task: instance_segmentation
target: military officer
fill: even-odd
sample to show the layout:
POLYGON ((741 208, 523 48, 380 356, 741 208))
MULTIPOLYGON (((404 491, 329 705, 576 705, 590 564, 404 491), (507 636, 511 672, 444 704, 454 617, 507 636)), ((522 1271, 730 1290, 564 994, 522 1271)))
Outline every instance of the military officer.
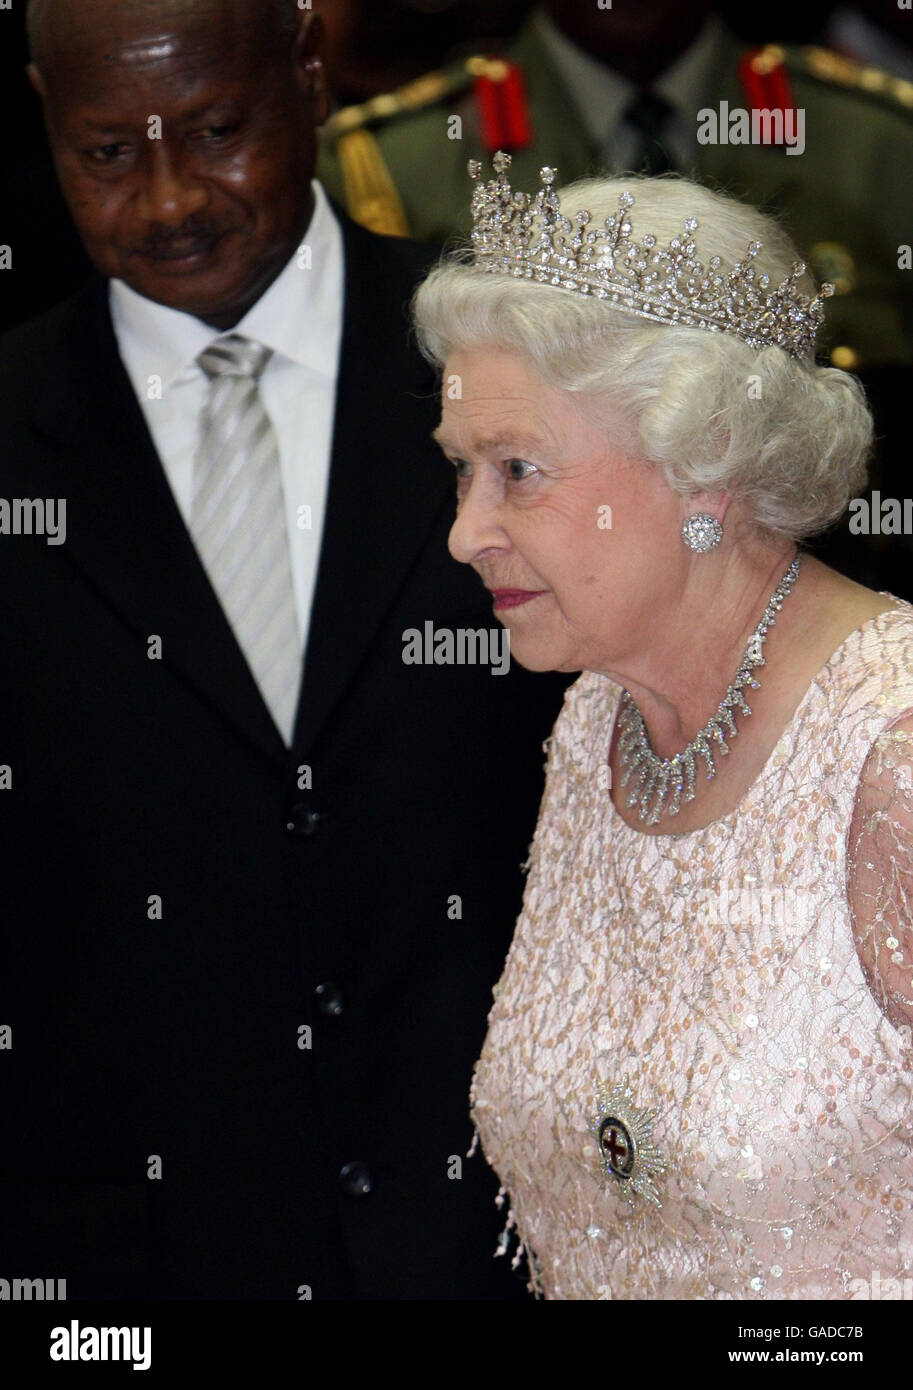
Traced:
MULTIPOLYGON (((396 90, 338 111, 332 119, 319 164, 320 178, 356 219, 379 231, 445 242, 470 231, 468 161, 506 148, 512 155, 511 184, 534 192, 542 164, 556 167, 560 185, 602 169, 679 170, 777 214, 807 256, 816 278, 833 283, 819 359, 860 375, 873 406, 878 440, 869 486, 898 498, 909 492, 906 405, 913 383, 913 84, 818 47, 748 47, 727 29, 708 4, 658 0, 635 9, 599 9, 589 0, 543 0, 502 56, 470 56, 396 90), (784 114, 779 143, 738 143, 737 115, 777 109, 784 114)), ((845 520, 816 545, 820 557, 863 583, 913 599, 913 540, 850 536, 845 520)))
MULTIPOLYGON (((513 185, 535 190, 541 165, 554 165, 563 184, 602 168, 676 168, 777 213, 807 255, 816 277, 834 282, 837 292, 828 303, 827 351, 833 364, 851 370, 882 363, 913 365, 913 271, 903 250, 913 235, 913 84, 819 48, 770 46, 750 51, 713 15, 646 92, 557 27, 575 7, 573 0, 535 10, 503 57, 473 56, 421 77, 398 90, 340 110, 330 120, 318 175, 354 217, 373 229, 441 242, 470 231, 466 161, 505 148, 513 155, 513 185), (741 143, 719 114, 788 104, 803 115, 803 145, 741 143), (710 128, 707 111, 716 113, 719 139, 701 143, 710 128)), ((607 31, 618 11, 597 12, 607 31)))

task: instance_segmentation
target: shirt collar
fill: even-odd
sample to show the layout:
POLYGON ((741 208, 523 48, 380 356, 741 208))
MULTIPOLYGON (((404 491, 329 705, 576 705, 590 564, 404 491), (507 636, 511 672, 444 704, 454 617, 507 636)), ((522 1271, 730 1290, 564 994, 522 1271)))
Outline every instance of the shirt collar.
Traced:
MULTIPOLYGON (((535 13, 535 25, 592 139, 601 148, 612 129, 622 120, 626 108, 636 93, 636 86, 604 63, 582 49, 559 30, 546 12, 540 10, 535 13)), ((718 19, 710 18, 692 43, 652 85, 651 90, 664 97, 679 115, 691 115, 704 105, 719 66, 725 30, 718 19)))
MULTIPOLYGON (((256 341, 324 378, 332 375, 336 366, 326 348, 327 337, 341 312, 343 253, 341 231, 322 186, 313 180, 314 211, 302 244, 309 252, 307 265, 299 265, 299 248, 275 280, 232 331, 256 341)), ((136 390, 145 396, 150 376, 159 376, 164 389, 201 371, 195 361, 201 351, 222 334, 196 317, 141 296, 123 282, 114 278, 108 287, 112 319, 126 368, 136 390)))
POLYGON ((575 106, 590 136, 599 147, 603 144, 609 131, 620 121, 634 88, 625 79, 581 48, 561 32, 546 12, 540 9, 535 12, 533 22, 544 45, 558 72, 565 90, 575 106))
POLYGON ((652 89, 671 103, 679 114, 689 116, 694 132, 697 126, 696 112, 709 101, 717 99, 725 44, 725 28, 718 18, 711 16, 693 42, 657 80, 652 89))

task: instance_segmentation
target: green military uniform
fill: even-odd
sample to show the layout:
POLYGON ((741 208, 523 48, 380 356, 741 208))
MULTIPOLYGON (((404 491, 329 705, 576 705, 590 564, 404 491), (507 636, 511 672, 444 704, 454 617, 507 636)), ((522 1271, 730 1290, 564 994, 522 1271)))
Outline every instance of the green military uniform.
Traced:
MULTIPOLYGON (((682 171, 779 215, 819 279, 835 282, 838 293, 827 301, 822 355, 850 370, 887 364, 913 366, 913 270, 899 268, 899 249, 913 240, 913 84, 817 48, 765 49, 761 62, 782 63, 797 107, 805 111, 805 150, 790 156, 783 147, 746 144, 698 144, 694 167, 682 171)), ((472 84, 479 75, 496 81, 508 71, 503 61, 478 57, 458 62, 394 92, 336 112, 328 126, 317 172, 327 188, 357 219, 373 229, 442 243, 470 232, 468 158, 481 158, 489 168, 472 84)), ((599 153, 535 25, 528 23, 504 55, 522 71, 534 139, 524 148, 512 150, 512 186, 535 191, 541 165, 554 165, 561 185, 600 170, 599 153)), ((714 102, 728 101, 730 109, 749 106, 738 73, 745 46, 726 34, 714 102)))

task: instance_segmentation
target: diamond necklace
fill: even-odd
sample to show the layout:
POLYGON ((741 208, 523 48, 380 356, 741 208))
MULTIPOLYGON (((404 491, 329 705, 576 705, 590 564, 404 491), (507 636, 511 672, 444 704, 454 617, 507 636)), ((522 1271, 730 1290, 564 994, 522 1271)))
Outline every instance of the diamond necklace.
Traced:
POLYGON ((683 795, 687 803, 695 797, 696 757, 701 756, 707 764, 707 781, 716 775, 712 743, 716 743, 724 756, 730 751, 723 734, 723 726, 729 738, 737 736, 734 709, 747 716, 752 712, 742 693, 742 687, 759 688, 759 683, 753 676, 754 669, 765 664, 761 649, 768 632, 798 576, 801 558, 798 554, 782 578, 748 644, 738 671, 716 713, 682 751, 671 758, 660 758, 652 748, 643 718, 634 700, 625 689, 622 694, 619 718, 618 758, 624 773, 621 784, 624 788, 634 776, 634 784, 626 804, 632 808, 639 800, 638 815, 646 825, 656 825, 664 811, 664 803, 670 790, 673 794, 666 812, 672 817, 678 814, 683 795), (651 811, 648 804, 654 796, 655 801, 651 811))

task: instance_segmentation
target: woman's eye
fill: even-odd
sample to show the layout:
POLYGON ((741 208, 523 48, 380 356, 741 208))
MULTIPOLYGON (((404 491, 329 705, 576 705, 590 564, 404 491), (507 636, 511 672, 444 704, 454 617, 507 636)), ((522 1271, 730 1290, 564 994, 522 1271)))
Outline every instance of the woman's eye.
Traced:
POLYGON ((506 464, 508 478, 512 481, 521 481, 530 476, 537 471, 536 466, 520 459, 509 459, 506 464))
POLYGON ((464 479, 469 477, 470 473, 470 466, 467 461, 460 459, 453 459, 452 462, 457 479, 464 479))

